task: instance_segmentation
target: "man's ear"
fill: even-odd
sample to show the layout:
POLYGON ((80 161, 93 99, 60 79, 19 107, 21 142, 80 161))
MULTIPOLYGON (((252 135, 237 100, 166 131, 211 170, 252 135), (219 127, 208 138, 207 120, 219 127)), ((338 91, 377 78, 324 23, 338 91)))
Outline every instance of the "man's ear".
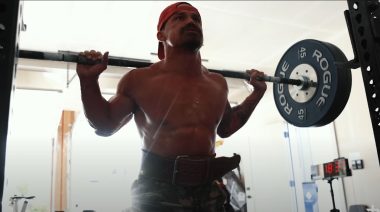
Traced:
POLYGON ((165 41, 166 40, 166 36, 164 32, 162 31, 158 31, 157 34, 157 39, 160 41, 165 41))

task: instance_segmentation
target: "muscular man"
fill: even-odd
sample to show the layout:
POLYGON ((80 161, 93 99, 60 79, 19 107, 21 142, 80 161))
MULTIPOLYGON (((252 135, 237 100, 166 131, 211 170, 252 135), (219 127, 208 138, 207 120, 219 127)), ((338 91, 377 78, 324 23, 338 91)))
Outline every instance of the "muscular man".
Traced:
POLYGON ((157 28, 157 37, 159 41, 158 55, 161 60, 148 67, 135 69, 123 76, 118 85, 116 95, 108 101, 102 98, 98 82, 99 75, 107 68, 108 52, 103 55, 87 53, 81 55, 92 61, 102 57, 102 62, 94 65, 77 64, 77 72, 80 79, 83 105, 86 116, 98 135, 110 136, 133 118, 144 141, 142 166, 139 177, 132 186, 133 200, 133 211, 147 211, 151 212, 166 211, 224 211, 225 195, 221 189, 218 180, 227 172, 237 167, 240 160, 240 156, 215 158, 215 141, 216 133, 223 138, 231 135, 244 125, 266 91, 266 84, 255 79, 265 74, 256 70, 250 70, 251 77, 250 84, 254 86, 254 91, 245 100, 242 104, 232 108, 228 101, 228 87, 226 81, 221 75, 209 72, 202 64, 199 50, 203 44, 202 23, 200 14, 196 8, 186 2, 178 2, 167 7, 161 14, 157 28))

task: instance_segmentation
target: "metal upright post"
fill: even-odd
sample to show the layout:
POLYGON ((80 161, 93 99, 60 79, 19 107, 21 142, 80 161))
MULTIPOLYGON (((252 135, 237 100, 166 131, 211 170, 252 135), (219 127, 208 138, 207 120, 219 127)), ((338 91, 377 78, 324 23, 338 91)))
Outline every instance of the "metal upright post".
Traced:
MULTIPOLYGON (((0 181, 0 201, 3 197, 4 179, 4 172, 6 148, 6 144, 8 131, 8 124, 12 93, 14 89, 13 82, 15 75, 18 47, 18 38, 21 27, 20 25, 21 7, 22 5, 19 0, 0 0, 0 73, 0 112, 0 181)), ((2 208, 0 204, 0 212, 1 212, 2 208)))
POLYGON ((347 0, 349 10, 345 11, 346 20, 356 61, 360 64, 367 100, 374 135, 376 144, 379 163, 380 161, 380 4, 378 0, 347 0))
POLYGON ((340 212, 340 210, 338 209, 336 209, 335 200, 333 189, 332 182, 334 179, 338 179, 336 178, 330 178, 332 179, 328 179, 328 182, 330 186, 330 191, 332 200, 333 208, 333 209, 329 211, 331 212, 340 212))

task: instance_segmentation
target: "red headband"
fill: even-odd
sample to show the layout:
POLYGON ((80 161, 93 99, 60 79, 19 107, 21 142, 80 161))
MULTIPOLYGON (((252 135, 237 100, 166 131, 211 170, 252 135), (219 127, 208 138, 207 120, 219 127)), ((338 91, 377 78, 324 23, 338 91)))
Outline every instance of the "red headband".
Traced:
MULTIPOLYGON (((169 18, 175 13, 183 9, 184 8, 178 8, 179 5, 184 4, 190 6, 192 10, 198 12, 198 10, 190 4, 186 2, 179 2, 172 4, 165 8, 162 12, 159 18, 159 21, 157 27, 157 31, 160 31, 169 18)), ((165 58, 165 54, 164 49, 162 42, 159 42, 158 51, 158 56, 160 60, 161 60, 165 58)))

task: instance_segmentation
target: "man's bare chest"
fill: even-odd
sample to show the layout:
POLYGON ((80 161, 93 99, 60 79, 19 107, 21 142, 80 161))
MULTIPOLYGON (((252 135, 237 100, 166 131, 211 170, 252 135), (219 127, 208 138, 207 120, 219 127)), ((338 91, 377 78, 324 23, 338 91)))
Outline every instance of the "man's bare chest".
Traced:
POLYGON ((205 123, 211 123, 218 122, 223 114, 227 99, 227 91, 221 86, 207 79, 194 79, 172 78, 157 78, 157 80, 151 80, 150 82, 146 82, 136 93, 135 100, 139 107, 148 119, 153 122, 157 122, 164 121, 168 123, 186 123, 190 124, 205 123))

